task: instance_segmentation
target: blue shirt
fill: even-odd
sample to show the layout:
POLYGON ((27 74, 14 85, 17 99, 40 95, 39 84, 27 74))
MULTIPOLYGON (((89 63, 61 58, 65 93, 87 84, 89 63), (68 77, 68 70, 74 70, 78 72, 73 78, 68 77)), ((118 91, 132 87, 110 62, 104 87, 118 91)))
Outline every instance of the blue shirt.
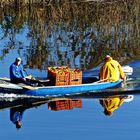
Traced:
POLYGON ((23 72, 23 68, 22 65, 17 66, 16 63, 13 63, 10 67, 10 79, 13 80, 17 78, 25 78, 26 76, 24 70, 23 72))

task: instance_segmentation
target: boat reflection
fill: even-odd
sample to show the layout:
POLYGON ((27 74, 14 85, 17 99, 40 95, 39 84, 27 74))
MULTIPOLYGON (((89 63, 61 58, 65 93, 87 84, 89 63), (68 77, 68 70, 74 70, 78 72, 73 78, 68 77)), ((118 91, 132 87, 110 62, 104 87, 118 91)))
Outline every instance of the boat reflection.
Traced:
MULTIPOLYGON (((67 98, 51 98, 47 99, 47 98, 42 99, 34 98, 25 98, 21 99, 17 99, 12 101, 3 100, 0 100, 0 109, 3 109, 10 108, 10 120, 15 126, 18 129, 22 127, 22 124, 23 116, 26 110, 33 108, 37 108, 39 106, 46 104, 48 104, 48 110, 54 111, 69 110, 71 111, 72 110, 76 108, 80 108, 79 109, 83 108, 83 104, 84 98, 77 99, 67 98)), ((104 114, 107 116, 112 116, 114 111, 120 108, 125 102, 129 102, 133 100, 133 95, 122 95, 118 96, 114 96, 103 98, 98 98, 99 102, 96 103, 98 103, 102 106, 104 110, 104 114)), ((88 99, 90 100, 85 100, 87 101, 91 100, 95 101, 95 99, 88 99)))

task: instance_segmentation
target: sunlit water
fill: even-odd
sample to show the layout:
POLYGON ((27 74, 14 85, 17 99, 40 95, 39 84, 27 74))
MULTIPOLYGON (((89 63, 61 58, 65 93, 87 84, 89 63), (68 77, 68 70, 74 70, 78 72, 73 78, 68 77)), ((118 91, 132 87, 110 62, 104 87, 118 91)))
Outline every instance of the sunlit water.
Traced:
MULTIPOLYGON (((131 78, 140 78, 139 41, 139 20, 138 16, 139 8, 139 2, 132 6, 130 2, 128 5, 128 9, 120 8, 126 6, 126 3, 99 4, 84 4, 64 5, 59 7, 51 7, 52 9, 35 8, 31 7, 31 9, 25 8, 20 11, 4 9, 1 13, 0 26, 0 68, 1 66, 0 77, 9 77, 9 66, 15 59, 15 57, 19 56, 23 59, 23 64, 28 73, 36 77, 47 78, 47 66, 64 65, 68 65, 74 68, 79 68, 83 70, 91 69, 101 63, 104 56, 108 53, 112 55, 115 59, 119 60, 122 65, 128 65, 134 68, 134 72, 131 78), (65 9, 65 14, 60 13, 65 9), (132 7, 136 5, 136 9, 132 7), (129 6, 131 5, 132 9, 129 6)), ((31 139, 36 140, 40 139, 57 140, 75 140, 106 139, 123 140, 140 139, 139 133, 140 129, 139 121, 140 115, 140 107, 139 103, 140 99, 139 92, 132 92, 140 88, 139 84, 136 86, 132 84, 126 88, 125 97, 129 94, 127 92, 128 88, 133 89, 130 93, 135 96, 131 102, 124 102, 119 108, 114 111, 113 115, 109 117, 104 114, 104 109, 99 102, 98 96, 95 97, 86 95, 82 96, 73 96, 70 98, 78 98, 82 99, 82 108, 75 108, 71 110, 52 111, 48 109, 47 99, 46 104, 36 107, 38 104, 30 106, 32 102, 46 100, 43 98, 38 98, 23 95, 7 94, 0 94, 0 119, 0 139, 9 140, 27 140, 31 139), (20 107, 23 105, 25 110, 23 116, 21 129, 17 130, 14 124, 10 120, 10 107, 20 107)))

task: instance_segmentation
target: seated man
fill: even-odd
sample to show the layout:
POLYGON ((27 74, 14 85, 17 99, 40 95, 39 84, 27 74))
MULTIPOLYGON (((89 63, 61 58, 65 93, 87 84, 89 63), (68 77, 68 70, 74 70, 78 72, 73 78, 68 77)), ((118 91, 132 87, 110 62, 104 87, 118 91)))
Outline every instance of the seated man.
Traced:
POLYGON ((105 57, 103 66, 100 68, 100 80, 103 80, 104 82, 107 81, 112 81, 114 82, 119 80, 120 79, 126 80, 125 79, 125 75, 121 66, 117 61, 112 59, 113 58, 108 55, 105 56, 107 57, 105 57))
POLYGON ((21 58, 18 57, 18 59, 17 57, 15 61, 12 65, 11 63, 10 70, 10 78, 11 82, 17 84, 18 83, 22 83, 33 86, 42 86, 42 84, 38 79, 37 81, 34 77, 33 79, 29 76, 26 75, 23 69, 23 66, 21 64, 21 58))
POLYGON ((21 58, 17 57, 19 58, 16 58, 15 62, 12 64, 11 63, 10 70, 10 79, 12 83, 26 83, 26 77, 25 79, 26 76, 24 70, 23 72, 23 68, 21 64, 21 58))

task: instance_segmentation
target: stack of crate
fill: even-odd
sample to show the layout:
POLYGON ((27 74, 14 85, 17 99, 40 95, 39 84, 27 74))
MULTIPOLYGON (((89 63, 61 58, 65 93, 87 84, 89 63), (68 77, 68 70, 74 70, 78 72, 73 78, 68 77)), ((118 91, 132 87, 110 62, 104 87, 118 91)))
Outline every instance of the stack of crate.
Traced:
POLYGON ((48 67, 48 78, 50 81, 50 85, 60 86, 65 85, 73 85, 82 84, 82 71, 81 71, 77 69, 70 69, 70 68, 66 66, 61 66, 63 67, 48 67))
POLYGON ((51 110, 57 111, 62 110, 70 110, 74 108, 82 108, 82 100, 76 100, 66 99, 68 100, 63 100, 53 101, 48 103, 48 109, 51 110))

